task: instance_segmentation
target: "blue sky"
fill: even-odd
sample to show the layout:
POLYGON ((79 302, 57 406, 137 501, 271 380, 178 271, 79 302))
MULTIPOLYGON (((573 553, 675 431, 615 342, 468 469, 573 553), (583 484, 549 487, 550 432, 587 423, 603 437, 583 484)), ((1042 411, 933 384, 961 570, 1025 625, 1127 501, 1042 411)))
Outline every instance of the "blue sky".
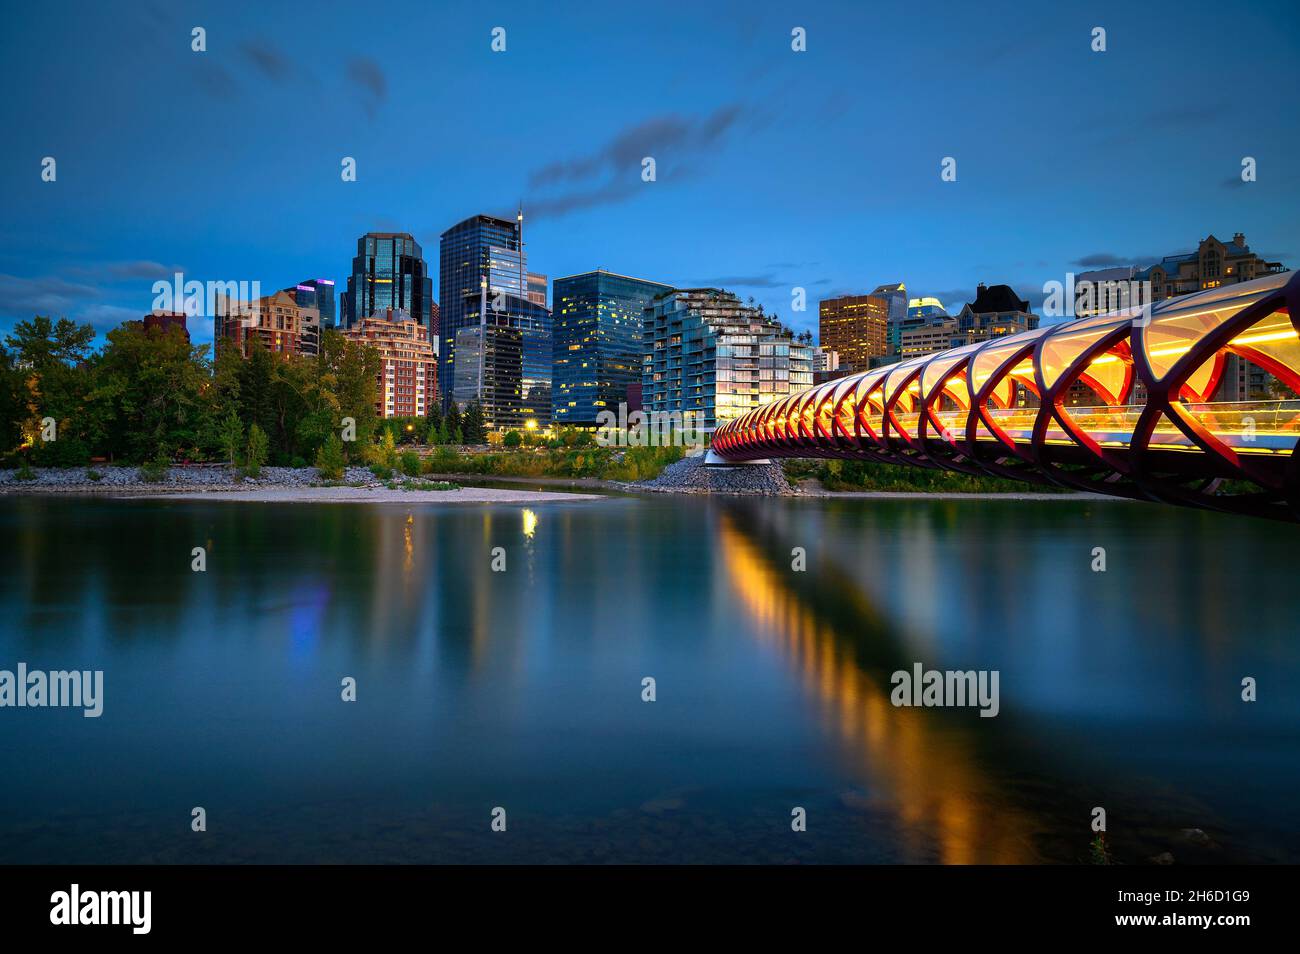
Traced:
POLYGON ((99 2, 5 3, 0 65, 6 95, 0 103, 0 332, 38 311, 92 322, 101 331, 150 309, 153 281, 178 269, 197 281, 260 281, 265 292, 314 276, 344 282, 358 235, 370 229, 414 232, 436 276, 439 232, 477 211, 509 214, 524 201, 530 266, 553 277, 600 267, 678 285, 719 284, 760 301, 796 328, 816 328, 816 299, 903 279, 911 292, 961 302, 979 281, 1005 282, 1037 301, 1043 282, 1089 266, 1150 259, 1191 248, 1203 235, 1244 232, 1253 249, 1294 267, 1300 259, 1300 126, 1297 107, 1300 18, 1294 3, 905 3, 273 3, 99 2), (1258 182, 1240 183, 1242 157, 1257 159, 1258 182), (641 156, 656 157, 657 182, 641 182, 641 156), (207 29, 207 53, 191 52, 192 27, 207 29), (41 182, 42 157, 57 158, 57 182, 41 182), (342 157, 356 157, 358 181, 341 181, 342 157), (807 53, 790 50, 793 27, 807 29, 807 53), (1107 52, 1090 51, 1093 27, 1107 29, 1107 52), (957 159, 957 182, 940 181, 943 157, 957 159), (808 311, 791 311, 793 287, 807 288, 808 311), (491 52, 491 30, 506 28, 506 52, 491 52))

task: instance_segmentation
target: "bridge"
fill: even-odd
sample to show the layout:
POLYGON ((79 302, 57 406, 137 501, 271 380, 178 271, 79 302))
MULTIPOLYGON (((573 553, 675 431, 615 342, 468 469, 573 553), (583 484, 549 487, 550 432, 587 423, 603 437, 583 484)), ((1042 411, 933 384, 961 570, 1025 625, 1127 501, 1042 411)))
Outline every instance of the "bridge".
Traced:
POLYGON ((1137 308, 1066 322, 917 357, 822 384, 718 425, 711 449, 724 463, 786 456, 855 459, 936 468, 1300 522, 1300 456, 1293 454, 1300 434, 1300 271, 1290 271, 1164 300, 1144 312, 1137 308), (1255 401, 1215 401, 1215 393, 1250 394, 1255 401))

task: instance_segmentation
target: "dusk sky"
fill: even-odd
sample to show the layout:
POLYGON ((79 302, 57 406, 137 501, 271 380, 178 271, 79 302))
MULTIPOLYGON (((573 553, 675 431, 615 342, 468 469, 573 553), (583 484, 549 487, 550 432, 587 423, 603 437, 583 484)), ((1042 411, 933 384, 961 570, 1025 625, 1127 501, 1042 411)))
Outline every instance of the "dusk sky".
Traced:
MULTIPOLYGON (((960 304, 979 282, 1006 282, 1037 304, 1043 282, 1094 266, 1148 262, 1192 247, 1207 234, 1244 233, 1255 252, 1294 268, 1300 259, 1300 125, 1297 120, 1300 16, 1294 3, 976 3, 315 3, 310 5, 159 2, 6 4, 0 61, 6 95, 0 103, 0 333, 38 312, 92 322, 101 332, 150 309, 153 282, 178 270, 197 281, 261 281, 264 293, 316 276, 344 284, 358 236, 368 230, 411 231, 422 244, 436 282, 439 232, 478 211, 510 215, 523 200, 530 267, 553 278, 599 267, 677 285, 720 285, 757 299, 797 329, 816 327, 816 300, 903 279, 911 292, 960 304), (207 53, 191 52, 192 27, 207 29, 207 53), (657 182, 641 181, 641 157, 656 157, 657 182), (791 312, 792 287, 807 288, 808 310, 791 312), (341 181, 342 157, 356 157, 358 181, 341 181), (808 52, 791 51, 791 29, 806 28, 808 52), (1106 28, 1107 52, 1091 52, 1091 29, 1106 28), (941 182, 941 160, 957 159, 957 182, 941 182), (1255 157, 1259 181, 1242 183, 1241 162, 1255 157), (57 181, 41 181, 44 156, 57 159, 57 181), (507 51, 491 51, 491 30, 505 27, 507 51)), ((193 337, 211 340, 209 321, 193 337)))

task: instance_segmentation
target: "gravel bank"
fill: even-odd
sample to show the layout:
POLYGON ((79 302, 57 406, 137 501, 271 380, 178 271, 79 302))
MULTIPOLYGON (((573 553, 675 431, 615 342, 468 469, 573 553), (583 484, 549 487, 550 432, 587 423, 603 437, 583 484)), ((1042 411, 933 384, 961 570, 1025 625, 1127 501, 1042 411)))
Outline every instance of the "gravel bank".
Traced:
MULTIPOLYGON (((0 493, 149 494, 166 494, 178 491, 231 491, 261 488, 291 488, 318 487, 324 484, 314 468, 263 467, 258 478, 242 478, 231 468, 223 466, 173 466, 162 480, 151 482, 143 480, 137 467, 104 466, 76 468, 32 468, 35 479, 28 481, 18 480, 18 470, 0 470, 0 493), (89 476, 92 472, 100 476, 97 480, 89 476)), ((341 483, 365 487, 383 487, 385 483, 364 467, 349 467, 341 483)))
POLYGON ((799 493, 788 482, 779 463, 761 464, 749 464, 731 467, 705 467, 703 455, 686 458, 668 466, 655 478, 648 481, 625 485, 634 490, 679 493, 711 493, 765 495, 795 495, 799 493))

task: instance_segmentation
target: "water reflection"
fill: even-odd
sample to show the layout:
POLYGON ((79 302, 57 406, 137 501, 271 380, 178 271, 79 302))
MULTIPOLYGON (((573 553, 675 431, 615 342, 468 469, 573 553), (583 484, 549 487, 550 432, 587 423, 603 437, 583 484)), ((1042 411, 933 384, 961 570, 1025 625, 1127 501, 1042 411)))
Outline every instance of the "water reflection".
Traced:
POLYGON ((940 716, 932 710, 896 708, 889 703, 888 673, 882 668, 864 668, 859 655, 863 648, 874 661, 896 656, 898 667, 910 666, 892 645, 877 613, 852 583, 829 567, 818 567, 805 596, 790 582, 800 574, 778 571, 766 552, 742 527, 753 527, 762 515, 752 510, 742 516, 725 506, 719 514, 718 537, 722 560, 750 618, 748 630, 783 656, 817 705, 824 730, 838 737, 846 757, 853 761, 870 793, 868 805, 897 813, 903 823, 904 854, 911 861, 934 858, 931 843, 937 843, 939 860, 945 863, 1023 863, 1037 859, 1025 835, 1035 828, 1023 813, 1009 806, 972 756, 974 731, 939 725, 940 716))

